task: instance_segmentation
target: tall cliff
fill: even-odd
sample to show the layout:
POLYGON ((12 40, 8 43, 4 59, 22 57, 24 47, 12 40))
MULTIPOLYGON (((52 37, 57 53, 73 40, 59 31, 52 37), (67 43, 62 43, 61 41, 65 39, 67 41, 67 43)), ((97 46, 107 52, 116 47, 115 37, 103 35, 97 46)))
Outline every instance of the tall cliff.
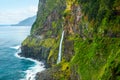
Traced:
POLYGON ((64 0, 39 0, 39 4, 38 9, 37 18, 33 26, 32 27, 30 36, 29 36, 23 41, 21 50, 22 50, 21 56, 23 56, 33 58, 44 62, 47 68, 46 70, 37 74, 36 79, 37 80, 120 80, 120 1, 118 0, 64 0), (64 38, 62 46, 62 59, 61 61, 58 65, 57 62, 59 47, 61 36, 63 29, 64 31, 64 38))

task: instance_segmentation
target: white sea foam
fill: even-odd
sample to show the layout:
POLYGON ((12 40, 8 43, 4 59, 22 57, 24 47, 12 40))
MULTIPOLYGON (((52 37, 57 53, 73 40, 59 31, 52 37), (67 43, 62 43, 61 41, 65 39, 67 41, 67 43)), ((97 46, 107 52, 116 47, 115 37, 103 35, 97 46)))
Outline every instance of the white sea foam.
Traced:
POLYGON ((27 70, 25 71, 26 73, 25 80, 35 80, 35 75, 36 77, 37 72, 41 72, 41 71, 45 70, 43 63, 39 63, 38 65, 38 62, 35 66, 31 67, 27 70))
POLYGON ((35 77, 37 73, 42 71, 45 70, 44 64, 43 63, 36 60, 29 58, 21 57, 17 54, 19 53, 16 53, 15 56, 20 59, 31 60, 29 61, 35 62, 35 65, 31 67, 28 68, 28 70, 24 71, 26 75, 25 76, 23 79, 19 79, 22 80, 35 80, 35 77))
POLYGON ((11 47, 10 48, 18 50, 18 48, 19 50, 21 46, 19 45, 11 47))

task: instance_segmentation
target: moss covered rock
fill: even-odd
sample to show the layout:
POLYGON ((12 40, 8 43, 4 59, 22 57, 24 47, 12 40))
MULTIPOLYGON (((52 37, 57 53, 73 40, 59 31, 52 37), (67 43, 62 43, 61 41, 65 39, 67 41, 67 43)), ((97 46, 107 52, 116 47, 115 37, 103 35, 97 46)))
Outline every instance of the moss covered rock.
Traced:
POLYGON ((30 36, 25 39, 22 44, 22 52, 20 55, 27 57, 30 57, 39 60, 43 60, 49 68, 42 72, 39 72, 36 77, 37 80, 119 80, 120 78, 120 46, 120 8, 119 4, 120 4, 119 0, 107 0, 109 1, 103 0, 39 0, 39 7, 36 20, 32 27, 30 36), (61 36, 63 29, 65 33, 62 47, 62 59, 61 63, 57 64, 56 64, 58 56, 58 53, 61 36))

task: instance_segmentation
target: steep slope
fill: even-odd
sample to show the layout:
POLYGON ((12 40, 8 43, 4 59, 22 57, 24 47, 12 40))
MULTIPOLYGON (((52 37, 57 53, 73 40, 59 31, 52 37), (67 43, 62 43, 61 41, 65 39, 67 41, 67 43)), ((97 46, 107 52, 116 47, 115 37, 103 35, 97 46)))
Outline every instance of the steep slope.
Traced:
POLYGON ((20 55, 27 57, 33 58, 41 61, 42 59, 46 65, 47 69, 44 71, 37 74, 36 79, 37 80, 120 80, 120 5, 120 1, 118 0, 107 0, 109 1, 103 0, 51 0, 39 0, 39 7, 36 21, 32 27, 31 31, 31 35, 29 36, 23 41, 22 46, 22 52, 20 55), (61 35, 64 30, 64 37, 62 45, 62 58, 61 63, 57 64, 59 46, 61 37, 61 35))
POLYGON ((36 16, 32 16, 34 17, 30 17, 25 19, 21 21, 17 24, 11 25, 14 26, 32 26, 32 25, 35 21, 36 20, 36 16))

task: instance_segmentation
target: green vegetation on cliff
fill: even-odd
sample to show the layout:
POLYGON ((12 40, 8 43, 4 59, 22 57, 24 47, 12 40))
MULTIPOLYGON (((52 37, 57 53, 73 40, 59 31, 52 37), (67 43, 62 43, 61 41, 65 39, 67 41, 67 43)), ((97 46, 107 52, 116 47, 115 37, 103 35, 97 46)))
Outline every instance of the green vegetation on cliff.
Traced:
POLYGON ((120 1, 118 0, 40 0, 38 12, 36 21, 33 26, 31 31, 31 35, 22 43, 23 48, 22 49, 23 54, 25 50, 28 50, 27 55, 34 54, 31 56, 35 55, 34 57, 40 58, 45 60, 46 64, 49 64, 49 69, 46 70, 37 74, 37 80, 50 80, 48 79, 55 80, 120 80, 120 1), (60 64, 56 64, 58 56, 59 45, 62 31, 63 29, 65 32, 62 49, 62 60, 60 64))
MULTIPOLYGON (((39 0, 39 3, 38 10, 39 8, 36 21, 33 25, 32 30, 31 28, 31 33, 35 33, 36 31, 37 30, 45 27, 46 25, 48 29, 49 27, 47 26, 51 26, 51 22, 55 22, 54 21, 58 24, 56 25, 59 29, 59 27, 62 23, 62 19, 61 21, 62 17, 59 18, 61 19, 58 19, 60 15, 61 16, 62 16, 63 11, 65 7, 64 3, 65 5, 65 1, 63 0, 39 0), (59 15, 57 15, 58 13, 59 15), (52 18, 54 19, 51 19, 52 18)), ((54 24, 53 27, 55 28, 54 24)))
POLYGON ((87 17, 86 18, 84 17, 86 21, 87 20, 90 24, 89 23, 88 28, 90 27, 94 29, 92 29, 93 34, 96 34, 94 35, 99 34, 101 36, 103 35, 115 37, 120 37, 120 33, 119 35, 120 29, 120 8, 119 4, 120 6, 120 1, 116 0, 94 0, 88 1, 90 0, 83 1, 85 0, 79 0, 79 4, 80 4, 82 9, 83 15, 87 17), (90 25, 92 26, 89 26, 90 25))
POLYGON ((120 2, 117 0, 107 0, 109 1, 103 0, 90 0, 92 1, 86 0, 80 0, 78 1, 81 6, 83 17, 81 20, 80 26, 83 31, 81 36, 85 38, 78 38, 74 39, 74 47, 75 55, 70 62, 72 66, 77 66, 76 69, 77 69, 76 71, 79 75, 82 80, 120 80, 120 41, 119 36, 120 38, 120 2))
POLYGON ((82 80, 89 80, 87 79, 94 80, 119 80, 120 78, 119 74, 120 72, 119 68, 120 66, 120 39, 110 38, 101 38, 103 37, 100 38, 88 39, 84 41, 80 39, 77 39, 74 44, 75 52, 76 55, 73 58, 71 62, 72 65, 76 65, 77 67, 77 71, 81 77, 82 80))

